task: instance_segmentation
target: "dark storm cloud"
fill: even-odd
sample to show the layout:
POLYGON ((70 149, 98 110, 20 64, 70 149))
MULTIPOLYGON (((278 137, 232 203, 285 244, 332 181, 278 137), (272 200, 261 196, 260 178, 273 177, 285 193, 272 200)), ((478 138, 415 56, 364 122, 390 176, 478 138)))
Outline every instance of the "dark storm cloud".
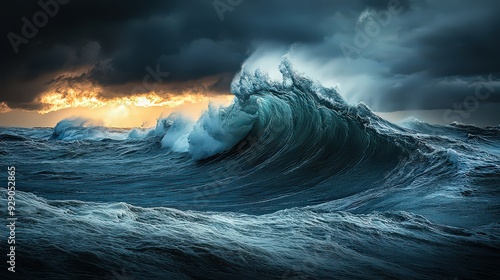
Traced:
MULTIPOLYGON (((500 56, 496 53, 500 48, 500 22, 495 13, 500 7, 497 1, 418 1, 414 0, 346 1, 288 1, 284 0, 264 1, 232 1, 221 0, 216 3, 240 3, 223 12, 222 22, 212 0, 186 1, 166 1, 162 0, 140 1, 60 1, 59 11, 25 43, 19 43, 17 55, 7 35, 12 32, 22 36, 22 16, 33 21, 33 15, 43 9, 36 2, 8 1, 2 5, 1 33, 5 35, 0 48, 1 63, 0 80, 2 87, 0 102, 4 101, 11 107, 36 108, 35 98, 47 88, 54 79, 69 72, 105 88, 120 88, 123 95, 132 93, 125 85, 139 85, 148 73, 145 67, 156 68, 169 73, 162 81, 166 83, 179 83, 218 76, 209 88, 219 92, 227 91, 230 78, 261 41, 285 46, 293 44, 303 49, 303 58, 325 64, 335 61, 336 67, 344 67, 345 82, 357 75, 364 75, 358 86, 349 87, 358 92, 352 94, 377 110, 386 111, 413 109, 445 109, 471 95, 470 85, 476 78, 492 76, 494 82, 499 76, 500 56), (354 44, 358 28, 363 29, 368 21, 359 15, 374 15, 378 12, 387 10, 391 5, 401 8, 401 12, 392 16, 388 25, 381 28, 380 35, 374 36, 369 44, 360 48, 354 44), (340 46, 343 42, 357 48, 355 55, 346 62, 346 52, 340 46), (449 79, 462 82, 452 84, 449 79)), ((323 76, 337 80, 342 86, 343 80, 338 70, 322 67, 323 76)), ((498 95, 493 95, 483 102, 498 102, 498 95)), ((41 0, 46 3, 52 0, 41 0)))
POLYGON ((477 1, 472 4, 470 1, 419 1, 415 1, 413 7, 394 19, 393 25, 397 28, 397 39, 380 42, 375 46, 376 52, 366 54, 365 59, 381 62, 388 69, 381 75, 383 79, 392 82, 392 86, 384 87, 382 97, 377 103, 377 109, 389 111, 411 109, 441 109, 454 108, 456 103, 462 103, 475 94, 475 83, 488 83, 491 93, 488 98, 480 101, 494 103, 500 102, 500 89, 498 81, 500 77, 500 36, 500 22, 497 13, 500 7, 497 1, 477 1), (380 100, 389 100, 383 104, 380 100))

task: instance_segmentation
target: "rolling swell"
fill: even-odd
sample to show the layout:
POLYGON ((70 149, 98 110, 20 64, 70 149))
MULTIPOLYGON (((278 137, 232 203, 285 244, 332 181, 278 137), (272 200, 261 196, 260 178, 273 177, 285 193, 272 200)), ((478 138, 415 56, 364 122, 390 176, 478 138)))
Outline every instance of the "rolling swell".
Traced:
POLYGON ((184 211, 165 207, 143 208, 124 203, 96 203, 71 200, 52 201, 19 191, 19 206, 22 211, 23 226, 19 230, 19 237, 22 242, 18 252, 22 257, 16 279, 231 279, 238 276, 247 279, 448 279, 457 277, 468 279, 494 279, 498 255, 499 227, 494 224, 468 229, 457 228, 433 223, 422 216, 406 212, 378 212, 358 215, 329 209, 325 206, 288 209, 265 215, 249 215, 240 213, 184 211))
POLYGON ((7 133, 3 133, 1 134, 0 135, 0 141, 27 141, 28 139, 28 138, 18 135, 11 134, 7 133))

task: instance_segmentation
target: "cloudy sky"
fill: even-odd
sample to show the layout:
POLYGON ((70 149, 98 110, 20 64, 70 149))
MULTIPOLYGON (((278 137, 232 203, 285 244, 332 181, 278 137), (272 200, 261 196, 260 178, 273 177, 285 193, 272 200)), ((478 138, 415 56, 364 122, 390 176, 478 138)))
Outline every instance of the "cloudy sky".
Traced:
POLYGON ((141 1, 53 0, 27 1, 8 0, 3 3, 1 21, 2 42, 0 46, 0 125, 53 125, 57 118, 72 114, 95 114, 101 110, 123 112, 123 107, 133 107, 140 112, 133 116, 136 122, 143 122, 139 115, 147 111, 158 115, 164 108, 174 108, 206 102, 211 97, 221 97, 229 94, 229 84, 244 62, 250 68, 259 68, 272 73, 283 55, 288 56, 297 70, 326 85, 338 87, 345 99, 352 103, 363 102, 387 118, 415 116, 421 119, 439 123, 462 122, 483 125, 499 125, 500 118, 500 2, 493 0, 466 1, 396 0, 352 0, 348 1, 298 0, 294 1, 206 0, 176 1, 156 0, 141 1))

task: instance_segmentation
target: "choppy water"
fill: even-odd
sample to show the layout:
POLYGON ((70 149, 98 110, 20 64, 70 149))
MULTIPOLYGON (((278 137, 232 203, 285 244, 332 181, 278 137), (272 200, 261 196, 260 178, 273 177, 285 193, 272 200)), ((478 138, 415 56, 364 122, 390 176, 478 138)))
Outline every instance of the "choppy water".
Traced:
MULTIPOLYGON (((458 124, 439 126, 413 120, 396 125, 379 118, 364 105, 350 106, 332 89, 328 89, 296 74, 286 62, 282 64, 283 81, 273 82, 261 74, 242 74, 233 84, 234 104, 226 108, 211 107, 196 123, 177 115, 161 120, 154 129, 115 129, 89 125, 84 119, 63 120, 54 128, 0 128, 0 154, 5 175, 7 166, 15 166, 17 174, 16 278, 25 279, 406 279, 499 279, 500 272, 500 127, 482 128, 458 124)), ((6 205, 6 192, 3 188, 1 204, 6 205)), ((7 217, 6 207, 0 207, 0 215, 7 217)), ((15 276, 4 268, 1 275, 15 276)))

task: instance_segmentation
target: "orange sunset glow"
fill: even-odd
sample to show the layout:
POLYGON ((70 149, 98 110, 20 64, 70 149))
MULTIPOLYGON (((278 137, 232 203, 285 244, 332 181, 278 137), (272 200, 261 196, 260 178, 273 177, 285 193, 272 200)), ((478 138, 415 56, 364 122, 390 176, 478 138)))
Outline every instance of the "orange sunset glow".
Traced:
POLYGON ((210 96, 197 93, 188 93, 173 95, 163 95, 153 92, 122 97, 105 98, 100 95, 101 87, 82 89, 68 89, 63 92, 59 91, 52 91, 42 94, 37 101, 42 105, 42 109, 35 111, 30 111, 11 109, 5 104, 0 104, 0 111, 3 115, 0 125, 7 126, 15 123, 21 126, 53 126, 63 118, 80 117, 91 119, 103 125, 110 127, 150 127, 155 125, 158 118, 167 116, 173 112, 181 112, 184 116, 196 119, 207 107, 210 102, 220 105, 229 105, 235 96, 229 95, 210 96))
POLYGON ((207 102, 210 98, 201 94, 186 93, 181 95, 171 95, 161 96, 154 92, 123 97, 119 97, 106 99, 99 95, 102 89, 98 87, 82 90, 68 89, 65 92, 52 91, 43 94, 39 97, 38 102, 43 105, 43 109, 38 111, 42 114, 63 109, 72 108, 86 108, 93 109, 103 107, 133 106, 142 107, 164 107, 171 108, 179 106, 187 102, 194 103, 207 102))

